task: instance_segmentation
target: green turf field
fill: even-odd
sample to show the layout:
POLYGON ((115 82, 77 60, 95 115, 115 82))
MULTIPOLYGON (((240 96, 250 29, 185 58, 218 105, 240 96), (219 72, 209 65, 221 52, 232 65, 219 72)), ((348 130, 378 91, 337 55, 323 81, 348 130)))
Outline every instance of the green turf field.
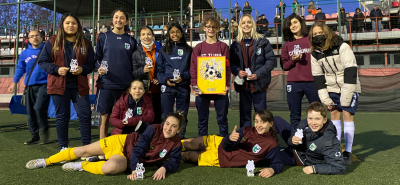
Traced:
MULTIPOLYGON (((347 174, 330 176, 324 175, 307 175, 302 172, 302 167, 286 167, 282 173, 266 179, 257 176, 253 178, 246 177, 246 168, 234 168, 226 169, 215 167, 198 167, 194 165, 182 163, 178 173, 168 174, 166 179, 161 181, 153 181, 150 177, 156 171, 155 167, 146 167, 145 180, 133 182, 127 180, 125 174, 110 176, 93 175, 87 172, 63 172, 60 165, 50 166, 44 169, 27 170, 24 165, 31 159, 48 157, 60 150, 56 141, 55 120, 51 118, 51 144, 26 146, 22 143, 29 138, 29 132, 27 128, 15 129, 15 125, 26 123, 27 116, 23 115, 10 115, 10 111, 0 111, 0 155, 1 159, 0 168, 0 184, 134 184, 184 184, 249 184, 253 185, 260 184, 342 184, 350 185, 355 184, 400 184, 400 113, 357 113, 355 119, 356 133, 353 148, 353 152, 362 162, 355 162, 347 168, 347 174)), ((72 121, 69 126, 70 147, 80 146, 80 133, 76 129, 79 125, 77 121, 72 121)), ((191 110, 188 116, 189 122, 186 137, 197 137, 197 111, 191 110)), ((218 129, 215 112, 210 111, 209 134, 218 134, 218 129)), ((239 121, 239 111, 231 110, 229 114, 230 131, 239 121)), ((275 114, 289 120, 289 112, 272 112, 275 114)), ((98 141, 98 129, 92 129, 92 141, 98 141)), ((257 171, 263 168, 256 168, 257 171)))

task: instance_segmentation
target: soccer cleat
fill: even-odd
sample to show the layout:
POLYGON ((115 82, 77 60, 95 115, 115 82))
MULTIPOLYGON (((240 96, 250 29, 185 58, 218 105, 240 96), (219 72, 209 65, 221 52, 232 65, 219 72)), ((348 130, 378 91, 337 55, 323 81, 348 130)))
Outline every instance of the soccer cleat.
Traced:
POLYGON ((29 145, 37 143, 40 139, 41 138, 37 135, 32 135, 32 136, 28 141, 24 142, 25 145, 29 145))
POLYGON ((31 169, 44 168, 48 165, 46 165, 46 160, 44 159, 34 159, 36 160, 32 160, 27 163, 26 166, 27 169, 31 169))
POLYGON ((350 165, 352 162, 353 158, 352 157, 352 153, 345 151, 344 150, 343 155, 346 165, 350 165))
POLYGON ((63 165, 62 167, 63 171, 83 171, 82 166, 81 168, 82 162, 82 161, 80 162, 69 162, 63 165))
POLYGON ((99 160, 105 160, 105 155, 100 155, 98 156, 99 160))

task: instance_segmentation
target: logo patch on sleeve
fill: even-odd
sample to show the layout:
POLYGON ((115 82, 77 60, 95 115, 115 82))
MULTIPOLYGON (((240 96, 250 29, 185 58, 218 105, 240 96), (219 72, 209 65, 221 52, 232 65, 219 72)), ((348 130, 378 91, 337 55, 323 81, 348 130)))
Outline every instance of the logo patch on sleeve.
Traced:
POLYGON ((159 153, 159 155, 161 158, 165 157, 166 153, 167 155, 167 151, 168 150, 164 149, 159 153))
POLYGON ((257 144, 255 145, 254 146, 252 150, 253 152, 254 153, 256 154, 260 152, 262 148, 257 144))

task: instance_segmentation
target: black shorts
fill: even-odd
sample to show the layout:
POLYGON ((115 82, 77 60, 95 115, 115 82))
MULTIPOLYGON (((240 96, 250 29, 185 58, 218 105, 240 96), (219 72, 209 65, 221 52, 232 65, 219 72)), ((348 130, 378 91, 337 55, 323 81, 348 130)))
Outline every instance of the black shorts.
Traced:
POLYGON ((108 114, 112 113, 113 106, 115 105, 116 101, 120 98, 122 94, 125 90, 121 89, 110 89, 98 88, 97 90, 95 104, 95 112, 97 112, 103 114, 108 114))

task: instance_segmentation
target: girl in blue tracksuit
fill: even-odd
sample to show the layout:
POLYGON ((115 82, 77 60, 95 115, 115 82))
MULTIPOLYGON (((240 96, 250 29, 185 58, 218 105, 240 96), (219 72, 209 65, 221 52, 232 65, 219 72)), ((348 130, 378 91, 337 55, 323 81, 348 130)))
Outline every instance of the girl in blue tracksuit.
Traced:
POLYGON ((99 76, 96 85, 97 88, 95 106, 95 111, 101 114, 101 117, 99 127, 100 132, 99 136, 101 140, 107 136, 110 116, 115 103, 120 98, 122 93, 129 87, 133 79, 133 70, 131 58, 132 58, 132 54, 136 49, 136 40, 127 33, 128 27, 129 13, 121 9, 116 9, 112 14, 114 29, 102 34, 98 38, 96 48, 96 69, 98 69, 99 76), (103 70, 101 67, 102 61, 106 61, 108 65, 108 70, 103 70))
POLYGON ((169 113, 173 112, 173 109, 175 102, 177 111, 184 111, 184 116, 186 121, 182 124, 182 129, 178 136, 184 138, 187 122, 187 114, 190 102, 190 63, 192 48, 187 43, 185 39, 183 30, 179 24, 172 24, 168 29, 167 33, 166 44, 159 52, 156 62, 156 68, 158 81, 161 85, 161 108, 163 120, 169 113), (174 80, 174 71, 176 71, 179 70, 180 76, 174 80))

